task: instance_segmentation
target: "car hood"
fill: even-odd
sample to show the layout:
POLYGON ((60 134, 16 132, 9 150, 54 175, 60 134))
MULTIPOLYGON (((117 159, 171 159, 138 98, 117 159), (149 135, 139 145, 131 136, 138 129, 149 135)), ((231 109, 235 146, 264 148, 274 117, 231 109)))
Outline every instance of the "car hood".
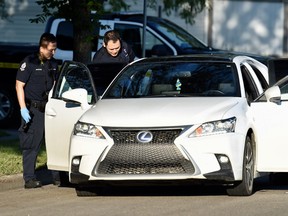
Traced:
POLYGON ((200 123, 207 121, 222 119, 225 113, 234 106, 240 102, 241 98, 229 97, 182 98, 149 98, 127 99, 103 99, 97 102, 95 106, 88 110, 80 119, 80 121, 102 126, 117 127, 154 127, 173 126, 190 125, 200 123))

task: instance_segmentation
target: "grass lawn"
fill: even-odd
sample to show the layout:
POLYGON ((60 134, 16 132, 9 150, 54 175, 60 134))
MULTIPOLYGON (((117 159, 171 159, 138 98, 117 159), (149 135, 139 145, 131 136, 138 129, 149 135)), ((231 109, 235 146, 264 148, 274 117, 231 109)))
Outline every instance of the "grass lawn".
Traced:
MULTIPOLYGON (((21 152, 19 148, 19 140, 17 139, 13 139, 11 140, 0 140, 0 176, 22 173, 23 169, 22 168, 22 156, 21 152)), ((40 167, 45 165, 47 160, 46 154, 45 147, 43 144, 37 159, 37 163, 36 167, 40 167)), ((0 130, 0 137, 7 135, 5 132, 0 130)))

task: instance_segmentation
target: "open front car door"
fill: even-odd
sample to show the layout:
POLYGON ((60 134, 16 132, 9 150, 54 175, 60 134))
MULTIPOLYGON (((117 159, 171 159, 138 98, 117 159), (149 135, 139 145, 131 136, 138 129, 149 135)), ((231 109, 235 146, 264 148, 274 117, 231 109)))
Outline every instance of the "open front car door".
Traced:
POLYGON ((287 130, 288 120, 288 76, 279 81, 273 86, 266 90, 264 94, 257 100, 250 105, 253 111, 254 119, 256 125, 257 131, 256 141, 257 145, 257 171, 262 172, 288 172, 288 162, 287 158, 288 146, 288 134, 287 130))
POLYGON ((68 171, 69 167, 68 161, 70 138, 74 125, 83 113, 89 109, 92 105, 96 103, 97 95, 89 69, 84 64, 77 62, 65 61, 61 69, 60 75, 54 87, 53 92, 46 106, 45 115, 45 137, 47 156, 47 165, 49 169, 63 171, 68 171), (74 98, 75 100, 69 99, 74 98))

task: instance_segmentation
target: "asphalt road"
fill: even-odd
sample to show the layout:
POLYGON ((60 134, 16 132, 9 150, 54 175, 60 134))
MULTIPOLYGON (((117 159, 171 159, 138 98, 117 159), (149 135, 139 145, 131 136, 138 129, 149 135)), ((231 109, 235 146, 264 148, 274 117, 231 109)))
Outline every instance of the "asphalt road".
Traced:
MULTIPOLYGON (((276 184, 271 186, 267 178, 260 179, 255 185, 257 190, 252 196, 246 197, 231 197, 227 196, 224 188, 212 186, 191 186, 141 187, 113 188, 109 187, 105 188, 104 193, 99 196, 89 197, 77 197, 75 190, 73 186, 57 187, 53 185, 46 179, 46 183, 42 188, 25 190, 22 185, 6 190, 0 191, 0 216, 51 216, 91 215, 104 216, 155 216, 188 216, 192 215, 235 216, 282 216, 287 215, 288 192, 287 175, 276 184)), ((46 178, 47 172, 41 169, 42 174, 38 173, 42 181, 46 178)))
POLYGON ((207 216, 205 215, 220 216, 284 216, 288 214, 287 210, 288 196, 288 174, 277 174, 272 185, 268 177, 258 179, 255 184, 255 192, 252 196, 246 197, 228 197, 224 187, 194 185, 194 186, 136 187, 106 187, 103 194, 92 197, 77 197, 73 184, 60 187, 54 186, 52 183, 51 171, 44 169, 37 170, 37 176, 44 184, 43 188, 33 189, 24 189, 22 174, 0 177, 0 216, 59 216, 83 216, 87 215, 108 216, 184 216, 207 216))

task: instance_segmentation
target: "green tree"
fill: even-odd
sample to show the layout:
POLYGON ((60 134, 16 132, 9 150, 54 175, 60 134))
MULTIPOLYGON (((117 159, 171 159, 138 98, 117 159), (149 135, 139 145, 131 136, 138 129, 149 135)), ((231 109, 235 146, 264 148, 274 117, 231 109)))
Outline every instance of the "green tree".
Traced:
MULTIPOLYGON (((97 26, 101 28, 107 28, 104 26, 99 26, 100 25, 98 21, 100 16, 104 13, 110 11, 104 11, 104 0, 37 0, 36 3, 42 7, 42 13, 33 18, 28 20, 33 23, 45 22, 48 17, 52 16, 65 18, 72 21, 74 31, 73 54, 73 60, 87 63, 91 61, 92 44, 93 36, 93 29, 97 26), (94 10, 94 14, 90 12, 94 10)), ((207 0, 163 0, 163 11, 168 15, 170 15, 172 11, 177 11, 182 18, 188 23, 192 24, 196 15, 204 9, 207 0)), ((111 4, 111 11, 120 11, 121 9, 128 10, 130 6, 125 3, 125 0, 108 0, 108 4, 111 4)), ((5 10, 5 0, 0 0, 0 12, 1 17, 7 17, 5 10)), ((159 2, 158 0, 147 0, 147 6, 156 9, 156 7, 159 2)), ((134 3, 140 3, 135 0, 134 3)))
MULTIPOLYGON (((163 10, 168 16, 170 15, 172 11, 177 11, 181 18, 182 18, 187 22, 185 23, 193 24, 196 16, 199 13, 204 9, 206 5, 209 0, 163 0, 163 4, 164 6, 163 10)), ((155 7, 158 1, 156 0, 149 0, 150 7, 155 7)))

